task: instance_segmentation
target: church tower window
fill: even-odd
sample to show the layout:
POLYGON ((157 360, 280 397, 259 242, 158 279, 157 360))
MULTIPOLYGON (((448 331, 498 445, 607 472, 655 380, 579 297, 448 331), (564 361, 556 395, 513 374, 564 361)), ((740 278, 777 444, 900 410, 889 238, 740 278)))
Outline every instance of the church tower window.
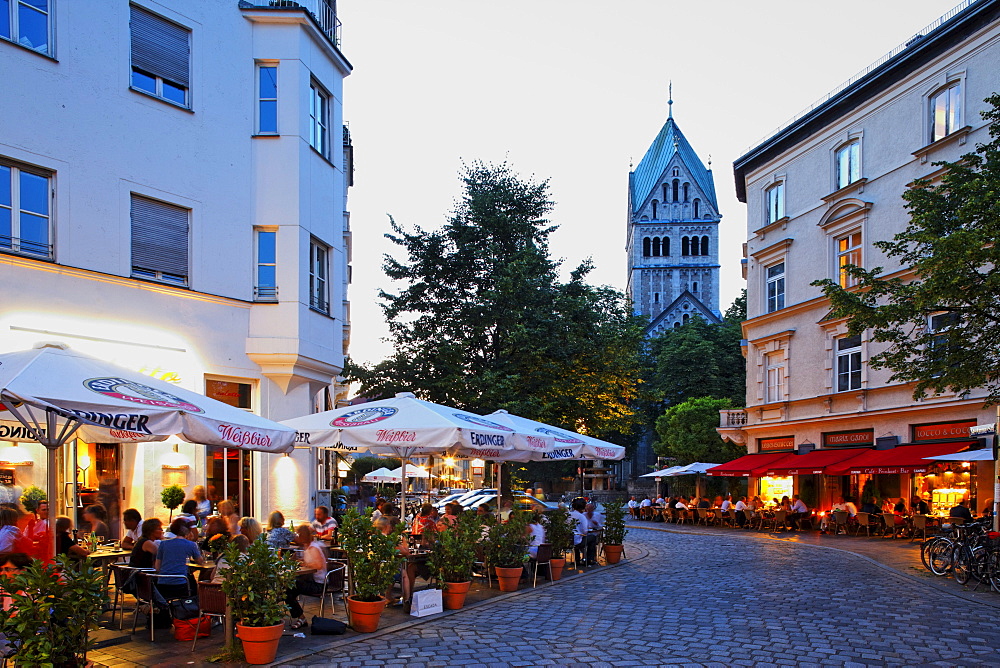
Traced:
POLYGON ((652 244, 652 257, 659 257, 661 254, 660 249, 661 251, 660 238, 654 236, 652 244))
POLYGON ((695 198, 693 202, 693 218, 697 219, 700 218, 700 199, 695 198))
POLYGON ((679 168, 675 167, 674 169, 673 167, 672 175, 676 177, 677 176, 679 176, 679 168))
POLYGON ((643 250, 642 254, 645 258, 651 256, 651 239, 648 237, 643 237, 643 250))
POLYGON ((654 292, 653 298, 653 302, 655 303, 659 303, 660 299, 660 293, 658 292, 654 292))
POLYGON ((652 217, 653 221, 658 219, 658 201, 653 199, 652 204, 652 217))
POLYGON ((696 281, 692 282, 692 293, 697 293, 698 289, 698 283, 699 282, 696 281))
POLYGON ((675 178, 672 182, 672 201, 677 203, 679 192, 679 180, 675 178))
POLYGON ((689 188, 690 184, 686 182, 683 185, 683 201, 688 203, 689 199, 689 188))
POLYGON ((667 202, 669 198, 669 185, 666 183, 662 183, 662 201, 667 202))
POLYGON ((682 237, 681 256, 685 257, 689 256, 690 252, 690 241, 688 236, 682 237))
POLYGON ((670 256, 670 237, 663 237, 661 240, 661 255, 665 257, 670 256))
POLYGON ((709 237, 704 235, 701 239, 701 255, 705 256, 709 255, 709 237))

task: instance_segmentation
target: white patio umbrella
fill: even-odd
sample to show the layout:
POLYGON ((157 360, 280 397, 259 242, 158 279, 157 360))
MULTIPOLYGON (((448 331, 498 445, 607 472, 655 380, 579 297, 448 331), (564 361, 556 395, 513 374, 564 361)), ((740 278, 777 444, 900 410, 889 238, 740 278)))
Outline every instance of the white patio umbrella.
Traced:
MULTIPOLYGON (((425 469, 417 466, 408 467, 406 471, 406 478, 411 479, 419 478, 422 479, 428 479, 430 476, 429 472, 425 469)), ((399 480, 402 480, 402 466, 389 471, 389 475, 399 480)))
POLYGON ((367 482, 399 482, 399 477, 393 475, 392 471, 391 471, 385 467, 381 467, 370 472, 362 477, 362 481, 367 482))
POLYGON ((992 448, 981 449, 923 458, 929 460, 952 461, 994 461, 994 457, 992 448))
POLYGON ((645 474, 638 477, 665 477, 670 476, 672 472, 685 468, 684 466, 673 466, 665 469, 660 470, 645 474))
MULTIPOLYGON (((520 433, 515 429, 479 415, 458 409, 418 399, 412 393, 402 392, 391 398, 290 419, 281 423, 298 431, 297 442, 318 448, 326 448, 346 452, 366 451, 373 454, 393 455, 402 458, 402 473, 406 473, 408 460, 413 457, 445 454, 492 459, 498 459, 512 452, 516 446, 526 450, 533 441, 543 446, 552 442, 552 436, 532 433, 520 433)), ((402 500, 404 514, 406 500, 404 486, 402 500)))
POLYGON ((662 474, 666 477, 671 477, 685 475, 699 475, 711 468, 720 465, 715 463, 708 463, 696 462, 685 466, 673 467, 677 470, 667 470, 670 472, 662 474))
MULTIPOLYGON (((175 435, 188 442, 275 453, 290 452, 295 439, 294 429, 162 381, 125 369, 71 349, 61 344, 44 344, 32 350, 0 354, 0 420, 5 440, 40 443, 48 450, 47 491, 50 502, 54 500, 56 489, 56 450, 77 434, 89 442, 132 442, 161 441, 175 435)), ((56 536, 53 530, 53 555, 56 536)))
POLYGON ((621 460, 625 455, 625 447, 574 432, 557 428, 547 424, 512 414, 504 410, 499 410, 485 416, 489 419, 523 432, 552 437, 554 442, 552 448, 548 450, 540 447, 530 449, 538 455, 524 461, 542 461, 566 459, 578 459, 621 460))

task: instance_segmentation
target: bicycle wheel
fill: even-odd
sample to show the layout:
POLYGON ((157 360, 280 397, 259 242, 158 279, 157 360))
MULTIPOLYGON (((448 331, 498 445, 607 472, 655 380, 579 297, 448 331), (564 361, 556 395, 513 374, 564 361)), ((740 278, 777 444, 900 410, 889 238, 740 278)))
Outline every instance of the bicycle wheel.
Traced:
POLYGON ((958 552, 952 567, 952 573, 957 583, 964 585, 968 583, 971 577, 974 568, 972 550, 966 546, 958 552))
POLYGON ((947 574, 951 568, 954 560, 955 552, 955 547, 949 540, 941 540, 928 548, 928 554, 927 559, 928 567, 936 576, 943 576, 947 574))
POLYGON ((1000 592, 1000 551, 991 551, 987 557, 986 570, 986 579, 988 580, 993 591, 1000 592))
POLYGON ((933 570, 931 566, 931 561, 930 556, 933 549, 940 543, 946 542, 946 539, 937 536, 925 540, 921 545, 921 561, 924 567, 929 570, 933 570))

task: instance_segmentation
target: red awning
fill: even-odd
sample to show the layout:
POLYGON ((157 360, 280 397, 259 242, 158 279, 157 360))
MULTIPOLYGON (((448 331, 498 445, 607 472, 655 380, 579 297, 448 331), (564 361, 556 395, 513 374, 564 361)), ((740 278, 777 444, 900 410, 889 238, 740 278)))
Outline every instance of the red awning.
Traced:
POLYGON ((821 474, 826 472, 830 467, 836 467, 841 464, 846 465, 847 461, 869 452, 869 448, 834 448, 816 450, 803 454, 789 454, 782 458, 752 471, 752 475, 756 477, 769 476, 783 476, 821 474))
POLYGON ((932 443, 900 446, 886 450, 871 450, 857 457, 839 464, 828 467, 827 473, 831 475, 925 473, 934 462, 924 458, 962 451, 977 442, 972 440, 966 442, 932 443))
POLYGON ((764 453, 748 454, 737 459, 706 470, 706 474, 710 476, 737 477, 744 477, 749 476, 754 469, 765 466, 769 463, 785 457, 789 453, 785 452, 777 452, 773 453, 764 453))

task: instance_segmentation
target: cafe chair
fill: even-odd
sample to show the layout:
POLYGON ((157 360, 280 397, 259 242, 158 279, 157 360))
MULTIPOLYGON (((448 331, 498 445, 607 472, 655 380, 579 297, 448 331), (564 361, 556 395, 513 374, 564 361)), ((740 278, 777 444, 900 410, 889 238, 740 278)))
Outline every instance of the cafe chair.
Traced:
MULTIPOLYGON (((133 618, 133 627, 131 634, 136 632, 138 616, 140 611, 146 613, 150 634, 150 641, 155 643, 155 633, 154 610, 157 605, 164 606, 174 599, 165 599, 156 589, 156 582, 164 578, 167 584, 174 584, 180 576, 168 575, 161 575, 145 570, 140 570, 135 576, 137 606, 133 618)), ((191 596, 189 581, 185 577, 185 584, 189 587, 185 599, 191 596)))
POLYGON ((136 577, 139 572, 153 573, 155 569, 140 569, 118 564, 109 565, 111 579, 114 583, 114 590, 111 607, 112 615, 110 624, 113 625, 115 617, 120 613, 119 620, 119 630, 123 630, 124 618, 127 610, 125 606, 127 596, 132 597, 135 603, 134 607, 127 609, 134 613, 139 609, 140 603, 136 596, 136 577))
POLYGON ((724 511, 720 511, 719 520, 719 524, 722 526, 727 526, 731 527, 735 526, 735 510, 731 509, 724 511))
POLYGON ((899 535, 903 533, 906 527, 905 523, 901 523, 897 524, 895 514, 883 513, 884 526, 882 536, 884 537, 888 535, 895 539, 897 535, 899 535))
POLYGON ((536 555, 530 562, 533 570, 533 587, 537 587, 537 576, 539 567, 545 566, 548 570, 548 579, 552 580, 551 560, 553 556, 552 544, 548 543, 542 543, 538 545, 536 555))
POLYGON ((226 612, 226 597, 220 584, 203 581, 198 581, 197 586, 199 609, 200 613, 191 652, 195 651, 201 624, 201 618, 206 616, 219 619, 224 624, 226 612))
POLYGON ((846 510, 838 510, 832 512, 833 518, 833 528, 832 533, 837 536, 843 528, 844 534, 848 533, 848 521, 849 515, 846 510))
POLYGON ((475 559, 473 563, 473 577, 479 576, 479 577, 487 579, 488 586, 492 588, 491 571, 489 564, 486 562, 485 550, 481 544, 477 544, 475 547, 475 559))
MULTIPOLYGON (((923 515, 914 515, 912 518, 911 543, 917 538, 918 532, 923 540, 927 538, 927 516, 923 515)), ((955 518, 951 518, 953 521, 955 518)))
POLYGON ((702 508, 698 508, 697 511, 698 519, 697 523, 708 527, 709 521, 709 513, 707 509, 702 508))
POLYGON ((865 528, 866 532, 866 536, 871 537, 871 529, 873 525, 871 521, 869 513, 859 512, 856 517, 857 523, 855 527, 855 535, 859 534, 861 528, 865 528))
MULTIPOLYGON (((335 614, 335 596, 339 595, 343 598, 346 579, 346 566, 341 563, 328 561, 328 568, 321 595, 319 596, 320 602, 320 609, 319 616, 324 617, 326 599, 330 596, 331 608, 331 614, 335 614)), ((307 594, 300 594, 300 596, 310 596, 307 594)))
POLYGON ((805 524, 808 523, 809 530, 814 530, 814 516, 812 511, 808 511, 808 512, 800 514, 797 520, 797 528, 800 530, 805 530, 805 524))

